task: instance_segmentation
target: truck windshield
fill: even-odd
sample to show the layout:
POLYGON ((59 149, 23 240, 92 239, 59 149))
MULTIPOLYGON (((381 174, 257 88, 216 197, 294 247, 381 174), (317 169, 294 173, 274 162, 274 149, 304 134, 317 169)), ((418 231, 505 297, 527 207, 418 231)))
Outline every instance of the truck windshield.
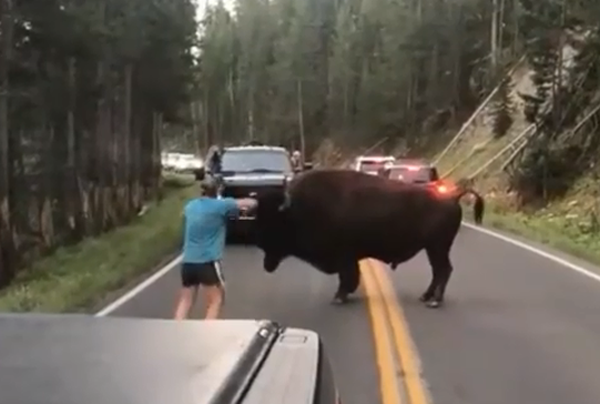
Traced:
POLYGON ((282 173, 287 174, 292 172, 292 167, 288 154, 282 151, 264 150, 241 150, 227 151, 223 153, 221 168, 223 174, 232 173, 282 173))
POLYGON ((389 177, 390 179, 403 181, 409 183, 427 183, 439 180, 437 172, 435 168, 425 166, 421 167, 406 167, 395 167, 391 169, 389 177))
POLYGON ((360 163, 359 170, 361 171, 371 173, 377 173, 378 170, 386 166, 390 162, 382 161, 363 161, 360 163))

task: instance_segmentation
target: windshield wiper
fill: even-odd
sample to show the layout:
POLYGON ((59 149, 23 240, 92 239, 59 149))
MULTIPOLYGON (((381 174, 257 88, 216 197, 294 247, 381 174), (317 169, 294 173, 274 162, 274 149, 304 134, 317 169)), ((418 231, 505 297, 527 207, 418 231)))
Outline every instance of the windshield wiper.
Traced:
POLYGON ((246 172, 251 173, 281 173, 284 171, 282 170, 275 170, 263 168, 258 168, 260 169, 255 169, 246 171, 246 172))

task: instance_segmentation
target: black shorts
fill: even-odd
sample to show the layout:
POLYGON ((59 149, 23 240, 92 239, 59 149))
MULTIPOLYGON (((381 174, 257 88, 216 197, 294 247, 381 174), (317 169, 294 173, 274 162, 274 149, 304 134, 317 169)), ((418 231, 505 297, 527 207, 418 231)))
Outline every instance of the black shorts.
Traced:
POLYGON ((203 263, 183 263, 181 267, 181 281, 183 287, 193 287, 201 285, 206 286, 224 286, 224 279, 220 263, 221 262, 215 261, 203 263))

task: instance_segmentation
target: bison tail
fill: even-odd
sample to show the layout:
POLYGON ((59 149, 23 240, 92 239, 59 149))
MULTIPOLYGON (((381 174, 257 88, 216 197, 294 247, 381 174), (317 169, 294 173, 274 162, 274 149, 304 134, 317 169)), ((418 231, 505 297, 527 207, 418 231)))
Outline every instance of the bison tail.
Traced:
POLYGON ((484 200, 479 194, 473 191, 472 190, 472 194, 475 198, 474 207, 474 220, 476 224, 480 225, 482 224, 482 220, 483 218, 485 205, 484 200))
POLYGON ((474 206, 474 220, 477 225, 483 224, 482 223, 485 207, 485 203, 483 197, 472 189, 466 189, 457 196, 457 201, 461 199, 464 195, 469 194, 473 195, 475 199, 474 206))

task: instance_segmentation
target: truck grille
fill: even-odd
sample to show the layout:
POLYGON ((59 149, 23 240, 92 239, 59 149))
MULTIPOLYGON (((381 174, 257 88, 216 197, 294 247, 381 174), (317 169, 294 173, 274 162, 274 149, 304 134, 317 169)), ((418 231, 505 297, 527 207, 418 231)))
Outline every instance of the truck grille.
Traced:
POLYGON ((283 190, 283 187, 280 185, 262 186, 229 186, 224 188, 222 192, 223 197, 239 198, 243 198, 250 197, 250 193, 259 193, 267 191, 283 190))

